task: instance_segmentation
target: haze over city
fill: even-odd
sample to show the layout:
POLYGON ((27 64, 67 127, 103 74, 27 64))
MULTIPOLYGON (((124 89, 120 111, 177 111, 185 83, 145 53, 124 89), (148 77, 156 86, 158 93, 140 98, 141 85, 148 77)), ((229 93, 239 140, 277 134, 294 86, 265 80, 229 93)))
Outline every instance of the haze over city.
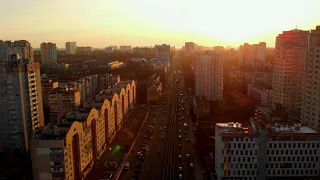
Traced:
POLYGON ((54 1, 44 0, 11 0, 9 1, 0 1, 1 14, 1 22, 0 39, 28 39, 36 49, 44 41, 51 41, 56 43, 58 48, 64 48, 65 41, 76 41, 80 45, 89 45, 95 48, 103 48, 109 45, 122 45, 129 44, 133 46, 143 46, 163 43, 163 39, 172 46, 181 47, 186 40, 193 41, 205 46, 220 45, 228 45, 236 47, 244 42, 255 43, 261 41, 266 42, 268 46, 274 46, 275 36, 283 31, 296 28, 303 29, 312 29, 320 19, 319 7, 320 1, 316 0, 270 0, 266 1, 246 0, 229 0, 225 1, 211 0, 200 0, 196 1, 190 0, 164 0, 160 1, 140 0, 58 0, 54 1))

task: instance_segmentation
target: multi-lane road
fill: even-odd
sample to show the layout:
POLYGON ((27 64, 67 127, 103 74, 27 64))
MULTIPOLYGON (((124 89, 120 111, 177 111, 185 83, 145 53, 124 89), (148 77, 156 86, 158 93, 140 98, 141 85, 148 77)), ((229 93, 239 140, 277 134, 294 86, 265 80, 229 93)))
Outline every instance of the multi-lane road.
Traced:
POLYGON ((193 136, 192 126, 192 122, 188 112, 188 105, 191 104, 191 99, 187 93, 183 84, 183 76, 178 83, 177 81, 178 77, 178 69, 177 64, 173 64, 172 69, 168 77, 168 86, 164 88, 163 96, 159 103, 159 105, 151 108, 150 115, 141 131, 136 144, 127 161, 130 165, 127 171, 124 171, 120 178, 124 180, 135 179, 148 180, 152 179, 157 180, 171 180, 182 179, 187 180, 202 179, 198 163, 194 149, 195 140, 193 136), (187 127, 184 127, 184 123, 186 123, 187 127))

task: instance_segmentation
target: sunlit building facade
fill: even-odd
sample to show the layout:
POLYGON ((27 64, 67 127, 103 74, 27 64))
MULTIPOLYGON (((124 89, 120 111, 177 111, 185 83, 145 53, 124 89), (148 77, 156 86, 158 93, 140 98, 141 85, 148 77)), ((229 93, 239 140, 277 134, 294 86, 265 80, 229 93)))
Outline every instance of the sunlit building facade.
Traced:
POLYGON ((56 44, 50 42, 48 43, 42 43, 41 46, 41 65, 53 65, 57 63, 57 51, 56 44))
POLYGON ((77 53, 77 47, 76 42, 67 42, 66 45, 66 54, 71 55, 73 55, 77 53))
POLYGON ((277 36, 276 41, 275 56, 272 88, 273 86, 272 100, 274 109, 279 104, 286 108, 289 111, 296 112, 300 112, 301 104, 301 97, 302 79, 304 64, 306 62, 309 31, 304 31, 295 29, 290 31, 285 31, 277 36))
POLYGON ((320 26, 317 26, 316 29, 312 30, 309 36, 308 45, 308 53, 305 62, 303 66, 302 80, 301 105, 301 117, 302 121, 316 128, 320 128, 320 89, 320 31, 320 26))

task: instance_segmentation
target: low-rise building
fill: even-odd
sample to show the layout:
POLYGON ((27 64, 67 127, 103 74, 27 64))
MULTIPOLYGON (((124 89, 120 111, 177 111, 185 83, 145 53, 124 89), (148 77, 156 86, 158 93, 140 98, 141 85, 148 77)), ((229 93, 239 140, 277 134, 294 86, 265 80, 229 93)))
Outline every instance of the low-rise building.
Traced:
POLYGON ((254 103, 259 105, 266 106, 270 104, 271 104, 271 95, 272 91, 262 87, 253 85, 254 84, 248 84, 247 92, 247 96, 250 97, 250 98, 254 103))
POLYGON ((219 180, 230 179, 253 179, 258 180, 281 179, 317 179, 319 176, 320 144, 320 132, 305 125, 302 125, 295 121, 265 121, 256 116, 250 119, 250 124, 243 124, 230 122, 228 123, 217 123, 215 129, 215 168, 219 180))

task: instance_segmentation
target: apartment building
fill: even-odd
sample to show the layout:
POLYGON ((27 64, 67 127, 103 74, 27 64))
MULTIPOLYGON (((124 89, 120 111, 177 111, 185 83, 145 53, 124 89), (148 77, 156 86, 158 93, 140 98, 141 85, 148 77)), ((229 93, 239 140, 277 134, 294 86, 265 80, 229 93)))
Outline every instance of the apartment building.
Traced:
POLYGON ((274 109, 279 103, 288 110, 295 112, 300 112, 301 106, 301 96, 300 96, 302 85, 302 77, 305 61, 306 63, 308 41, 309 31, 304 31, 295 29, 290 31, 285 31, 277 36, 276 41, 275 56, 273 76, 273 81, 272 85, 273 91, 272 95, 273 105, 274 109))
POLYGON ((129 45, 123 45, 119 47, 119 51, 122 52, 131 52, 132 51, 132 47, 129 45))
POLYGON ((43 100, 43 104, 47 106, 49 105, 49 92, 56 88, 58 88, 59 85, 58 82, 53 80, 48 77, 45 77, 41 79, 42 95, 43 100))
POLYGON ((188 54, 194 53, 197 47, 197 46, 198 45, 193 42, 185 42, 185 52, 188 54))
POLYGON ((301 118, 303 122, 307 123, 311 126, 316 128, 320 128, 320 93, 319 95, 320 89, 320 81, 319 77, 320 71, 320 26, 317 26, 315 30, 311 30, 309 37, 308 44, 308 54, 304 66, 302 76, 301 107, 301 118))
POLYGON ((223 98, 223 65, 222 54, 210 51, 205 52, 197 55, 197 58, 195 62, 195 92, 196 96, 205 96, 209 101, 213 101, 222 100, 223 98))
POLYGON ((250 119, 250 124, 231 123, 217 123, 215 129, 215 166, 217 175, 219 180, 234 179, 257 180, 288 179, 318 179, 320 176, 319 168, 320 154, 320 132, 307 126, 302 125, 294 121, 281 121, 272 123, 260 119, 258 115, 250 119))
POLYGON ((66 45, 66 54, 71 55, 73 55, 77 53, 77 47, 76 42, 67 42, 66 45))
POLYGON ((42 43, 41 46, 41 65, 53 65, 57 63, 57 51, 56 44, 49 42, 47 43, 42 43))
POLYGON ((0 40, 0 61, 1 61, 5 60, 6 50, 7 52, 7 47, 8 45, 2 40, 0 40))
POLYGON ((247 96, 250 97, 250 98, 254 103, 258 105, 267 106, 271 104, 271 99, 272 91, 267 89, 260 86, 255 85, 251 84, 248 84, 247 92, 247 96))
POLYGON ((163 44, 161 45, 155 45, 155 54, 157 59, 161 61, 166 61, 164 62, 170 63, 171 59, 170 49, 170 45, 163 44))
POLYGON ((12 42, 10 41, 5 41, 7 49, 6 50, 5 54, 19 54, 19 56, 21 59, 28 60, 30 64, 34 62, 33 49, 28 41, 24 40, 19 40, 17 41, 12 42))
POLYGON ((73 180, 84 179, 88 174, 96 161, 100 158, 114 138, 116 134, 116 127, 118 123, 118 118, 122 108, 134 106, 136 97, 135 96, 135 81, 126 81, 119 84, 123 86, 120 92, 120 94, 114 93, 110 96, 109 92, 102 92, 89 101, 85 106, 64 115, 61 119, 61 123, 57 125, 45 127, 35 133, 32 140, 31 152, 33 173, 34 180, 53 179, 64 179, 73 180), (121 98, 128 97, 128 102, 121 98), (124 103, 124 104, 129 103, 124 106, 119 106, 124 103))
POLYGON ((28 60, 20 59, 18 54, 11 54, 6 56, 6 61, 0 62, 0 71, 2 72, 0 75, 0 128, 0 151, 8 150, 13 151, 17 150, 22 153, 29 151, 29 147, 31 135, 35 130, 44 126, 43 105, 41 91, 41 87, 40 68, 39 63, 30 63, 28 60))
POLYGON ((155 55, 155 48, 153 47, 134 47, 133 49, 133 53, 141 57, 154 57, 155 55))
POLYGON ((82 54, 90 54, 92 51, 92 47, 88 46, 84 47, 77 47, 77 53, 82 54))
POLYGON ((255 68, 256 69, 263 68, 266 64, 266 44, 265 42, 261 42, 258 44, 253 44, 251 45, 247 43, 245 43, 239 47, 239 54, 240 62, 240 66, 247 67, 255 68))
POLYGON ((80 105, 80 92, 72 88, 55 88, 49 92, 49 100, 50 114, 51 122, 55 124, 60 124, 60 118, 67 113, 73 111, 77 110, 77 109, 80 105))

